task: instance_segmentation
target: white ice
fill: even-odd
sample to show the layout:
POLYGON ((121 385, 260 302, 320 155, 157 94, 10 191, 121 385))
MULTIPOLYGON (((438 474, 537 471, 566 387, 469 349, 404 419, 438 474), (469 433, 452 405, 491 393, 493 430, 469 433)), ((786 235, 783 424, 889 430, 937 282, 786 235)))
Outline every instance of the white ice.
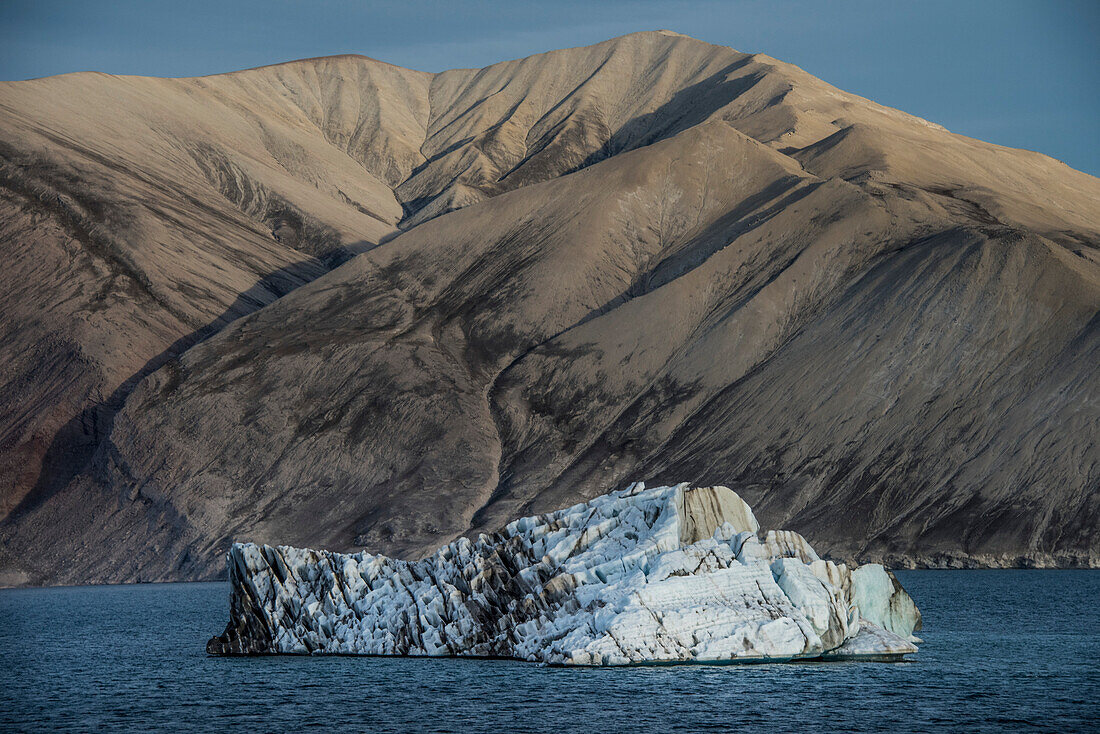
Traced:
POLYGON ((910 598, 882 566, 867 565, 852 569, 820 559, 803 537, 790 531, 769 531, 762 536, 749 506, 725 487, 693 488, 685 484, 652 488, 639 484, 563 510, 517 520, 498 533, 457 540, 422 561, 408 562, 368 553, 346 554, 287 547, 235 543, 228 555, 232 595, 231 621, 225 633, 208 646, 215 653, 318 653, 508 657, 554 664, 607 665, 653 662, 705 662, 806 658, 894 658, 916 650, 909 640, 920 616, 910 598))

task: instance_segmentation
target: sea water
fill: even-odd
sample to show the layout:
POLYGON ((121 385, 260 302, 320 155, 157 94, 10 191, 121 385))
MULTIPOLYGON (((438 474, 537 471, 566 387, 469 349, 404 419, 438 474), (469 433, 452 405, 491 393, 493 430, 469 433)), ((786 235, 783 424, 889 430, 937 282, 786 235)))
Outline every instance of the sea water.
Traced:
POLYGON ((1100 731, 1100 571, 906 571, 897 574, 924 613, 923 645, 909 663, 811 663, 570 669, 507 661, 399 658, 303 657, 213 658, 204 653, 205 640, 222 630, 229 616, 227 584, 177 584, 0 590, 0 731, 259 731, 467 732, 764 731, 774 732, 915 731, 1100 731))

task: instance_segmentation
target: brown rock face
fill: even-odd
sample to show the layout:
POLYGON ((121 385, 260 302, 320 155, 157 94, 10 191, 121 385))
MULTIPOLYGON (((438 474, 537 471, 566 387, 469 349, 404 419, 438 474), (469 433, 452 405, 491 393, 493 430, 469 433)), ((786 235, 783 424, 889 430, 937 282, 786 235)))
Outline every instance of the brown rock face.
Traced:
POLYGON ((317 59, 199 79, 122 78, 88 73, 0 85, 0 246, 3 250, 0 375, 0 583, 200 579, 218 574, 230 539, 418 556, 456 537, 589 498, 633 480, 733 486, 767 526, 798 529, 832 557, 932 565, 1098 565, 1100 510, 1100 181, 1038 154, 984 144, 836 89, 785 63, 658 31, 471 70, 421 74, 356 56, 317 59))

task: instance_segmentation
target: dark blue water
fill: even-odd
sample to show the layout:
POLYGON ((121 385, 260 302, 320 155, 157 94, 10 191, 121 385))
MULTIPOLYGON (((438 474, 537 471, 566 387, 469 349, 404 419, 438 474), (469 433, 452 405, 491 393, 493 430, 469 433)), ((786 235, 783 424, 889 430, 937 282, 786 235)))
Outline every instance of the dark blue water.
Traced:
POLYGON ((242 659, 210 658, 203 653, 206 639, 222 629, 227 618, 227 588, 221 584, 183 584, 0 591, 0 729, 38 731, 161 731, 232 730, 279 732, 307 729, 383 732, 426 731, 799 731, 1099 731, 1100 719, 1100 571, 923 571, 897 574, 925 613, 924 644, 913 662, 897 664, 840 663, 564 669, 510 662, 420 659, 271 657, 242 659))

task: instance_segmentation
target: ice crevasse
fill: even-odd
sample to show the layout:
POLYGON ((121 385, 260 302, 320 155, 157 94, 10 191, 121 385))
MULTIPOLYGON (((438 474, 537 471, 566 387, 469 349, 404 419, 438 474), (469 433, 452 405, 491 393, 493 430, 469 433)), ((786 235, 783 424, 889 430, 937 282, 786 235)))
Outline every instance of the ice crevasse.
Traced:
POLYGON ((821 559, 803 537, 791 531, 761 531, 751 509, 733 490, 723 487, 666 486, 651 488, 639 483, 562 510, 516 520, 498 532, 455 540, 424 560, 406 561, 363 552, 351 554, 278 546, 234 543, 227 556, 230 585, 230 621, 224 633, 208 641, 211 654, 338 654, 500 657, 564 665, 613 665, 668 662, 725 662, 804 659, 895 660, 915 651, 921 615, 910 597, 887 569, 873 563, 854 568, 821 559))

